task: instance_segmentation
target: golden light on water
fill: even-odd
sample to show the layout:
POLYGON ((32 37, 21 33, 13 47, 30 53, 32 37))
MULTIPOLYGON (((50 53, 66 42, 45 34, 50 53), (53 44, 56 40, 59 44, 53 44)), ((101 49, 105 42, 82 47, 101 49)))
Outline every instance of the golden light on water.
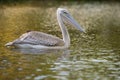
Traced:
POLYGON ((48 3, 49 5, 42 5, 32 6, 27 4, 11 6, 5 6, 0 8, 0 76, 1 74, 0 79, 3 80, 27 80, 25 79, 33 80, 38 79, 59 80, 75 79, 73 80, 91 80, 96 79, 105 80, 103 79, 110 80, 118 80, 119 78, 119 64, 120 40, 120 36, 119 38, 120 30, 120 7, 119 3, 87 3, 65 2, 63 5, 62 3, 58 4, 48 3), (76 20, 85 28, 87 33, 85 34, 81 34, 81 33, 70 26, 66 27, 68 28, 71 39, 71 45, 69 49, 67 50, 59 51, 61 50, 49 51, 40 51, 40 52, 36 50, 14 50, 8 49, 4 47, 5 43, 6 43, 13 40, 17 38, 22 34, 29 30, 33 30, 40 31, 54 35, 55 35, 62 38, 56 16, 56 11, 58 7, 60 7, 68 9, 69 11, 76 20), (26 53, 23 52, 28 52, 26 53))

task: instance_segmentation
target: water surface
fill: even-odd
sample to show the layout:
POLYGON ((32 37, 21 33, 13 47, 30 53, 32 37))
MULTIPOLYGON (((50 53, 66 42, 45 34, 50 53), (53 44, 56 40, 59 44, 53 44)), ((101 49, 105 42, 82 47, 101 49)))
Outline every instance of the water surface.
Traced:
POLYGON ((91 4, 87 3, 81 4, 77 4, 75 3, 70 5, 67 4, 48 7, 43 7, 39 6, 35 7, 27 6, 19 6, 5 7, 0 9, 0 80, 119 80, 120 78, 120 43, 120 13, 119 8, 120 8, 119 4, 115 3, 113 8, 112 4, 97 4, 99 3, 91 4), (62 38, 60 29, 59 28, 56 17, 56 11, 57 7, 63 7, 68 9, 69 11, 81 25, 85 28, 87 33, 81 33, 77 30, 70 26, 67 27, 69 31, 71 39, 71 45, 69 49, 63 50, 51 50, 43 51, 45 50, 25 49, 9 49, 5 47, 4 48, 4 44, 17 38, 22 34, 29 30, 33 30, 40 31, 57 36, 62 38))

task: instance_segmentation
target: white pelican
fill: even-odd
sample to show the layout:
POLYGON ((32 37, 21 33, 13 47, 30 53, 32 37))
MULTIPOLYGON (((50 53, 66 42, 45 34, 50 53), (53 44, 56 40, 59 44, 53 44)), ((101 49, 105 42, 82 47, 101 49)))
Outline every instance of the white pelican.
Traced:
POLYGON ((66 9, 60 8, 58 8, 57 11, 57 18, 60 28, 62 32, 63 39, 61 39, 52 35, 41 32, 36 31, 32 31, 25 33, 22 35, 17 39, 13 41, 6 44, 5 46, 13 46, 17 48, 27 48, 31 49, 29 48, 40 49, 64 49, 69 47, 70 43, 70 39, 68 31, 64 24, 64 23, 68 23, 73 26, 75 27, 82 32, 86 32, 85 31, 74 19, 69 13, 66 9))

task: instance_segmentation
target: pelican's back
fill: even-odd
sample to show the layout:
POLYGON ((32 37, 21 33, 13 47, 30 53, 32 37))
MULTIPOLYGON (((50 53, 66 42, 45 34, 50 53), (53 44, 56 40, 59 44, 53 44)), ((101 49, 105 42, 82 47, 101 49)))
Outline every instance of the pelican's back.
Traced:
POLYGON ((19 36, 21 37, 17 39, 12 42, 12 45, 16 45, 17 43, 17 45, 21 44, 25 44, 36 45, 49 46, 63 46, 64 44, 63 40, 57 37, 44 33, 36 31, 32 31, 28 32, 24 34, 21 36, 19 36))

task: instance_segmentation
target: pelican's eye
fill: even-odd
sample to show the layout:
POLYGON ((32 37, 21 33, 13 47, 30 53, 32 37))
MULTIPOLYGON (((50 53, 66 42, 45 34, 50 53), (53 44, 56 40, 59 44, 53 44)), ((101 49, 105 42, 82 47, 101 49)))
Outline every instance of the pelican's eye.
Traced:
POLYGON ((64 14, 69 14, 65 11, 63 11, 64 14))

